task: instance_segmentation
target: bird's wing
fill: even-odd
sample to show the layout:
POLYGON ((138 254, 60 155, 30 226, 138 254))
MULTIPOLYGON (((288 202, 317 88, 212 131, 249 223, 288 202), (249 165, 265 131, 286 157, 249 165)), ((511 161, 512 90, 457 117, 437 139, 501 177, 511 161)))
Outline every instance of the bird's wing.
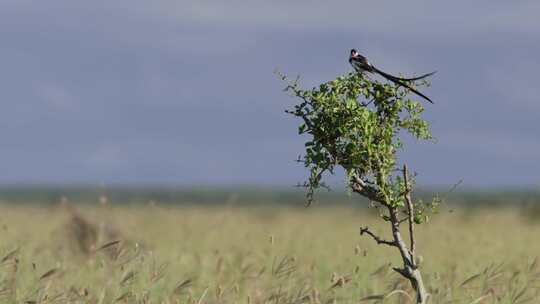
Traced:
POLYGON ((373 66, 367 59, 367 58, 361 55, 356 56, 358 57, 350 57, 349 60, 350 64, 359 72, 365 71, 370 72, 371 72, 375 71, 373 66))

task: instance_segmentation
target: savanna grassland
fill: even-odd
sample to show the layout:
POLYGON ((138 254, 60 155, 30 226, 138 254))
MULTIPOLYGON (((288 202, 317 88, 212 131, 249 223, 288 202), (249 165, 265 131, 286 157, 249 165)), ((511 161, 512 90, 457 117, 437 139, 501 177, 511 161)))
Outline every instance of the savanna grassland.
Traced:
MULTIPOLYGON (((377 246, 371 239, 359 236, 359 226, 369 225, 382 234, 388 235, 387 227, 373 214, 365 210, 315 205, 310 208, 173 207, 156 205, 129 207, 108 203, 99 205, 60 205, 45 207, 4 205, 0 207, 1 242, 0 247, 0 303, 319 303, 411 303, 412 291, 407 282, 391 270, 391 264, 399 265, 398 253, 392 248, 377 246)), ((430 295, 430 303, 540 303, 540 226, 540 222, 516 209, 499 209, 488 212, 483 209, 459 210, 452 212, 444 211, 432 218, 431 222, 418 228, 418 250, 421 256, 421 266, 430 295)))

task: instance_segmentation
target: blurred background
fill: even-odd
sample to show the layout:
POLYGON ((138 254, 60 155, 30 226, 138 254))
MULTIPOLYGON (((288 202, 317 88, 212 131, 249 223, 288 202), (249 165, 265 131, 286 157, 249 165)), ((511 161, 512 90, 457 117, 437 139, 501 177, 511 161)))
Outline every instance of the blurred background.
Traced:
MULTIPOLYGON (((410 75, 438 70, 426 94, 437 102, 427 106, 426 117, 432 124, 436 144, 410 142, 406 153, 402 155, 419 174, 419 185, 446 188, 463 179, 462 188, 521 188, 538 189, 540 182, 539 91, 536 79, 540 64, 536 57, 540 50, 540 26, 536 13, 540 7, 537 1, 487 1, 440 3, 417 1, 402 3, 375 3, 308 1, 235 1, 224 3, 213 1, 66 1, 2 0, 0 4, 0 72, 1 132, 0 184, 12 186, 38 185, 133 186, 241 186, 288 187, 306 179, 305 169, 293 161, 303 152, 303 139, 296 134, 298 121, 283 112, 297 101, 282 92, 284 85, 274 73, 276 69, 293 77, 300 74, 302 85, 308 88, 352 70, 347 61, 350 48, 356 48, 377 66, 388 72, 410 75)), ((332 182, 340 187, 344 180, 339 176, 332 182)))

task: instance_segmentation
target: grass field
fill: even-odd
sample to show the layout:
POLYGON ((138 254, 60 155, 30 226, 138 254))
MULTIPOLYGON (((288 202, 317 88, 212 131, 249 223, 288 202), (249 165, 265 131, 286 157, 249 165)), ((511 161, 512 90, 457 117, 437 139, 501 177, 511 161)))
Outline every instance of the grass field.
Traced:
MULTIPOLYGON (((339 303, 412 303, 408 298, 414 295, 408 284, 390 269, 390 265, 399 266, 398 253, 392 248, 377 246, 370 239, 359 236, 359 226, 369 225, 386 236, 388 232, 377 218, 360 209, 314 206, 308 209, 272 208, 179 208, 155 206, 119 207, 104 204, 97 206, 74 207, 64 206, 44 207, 3 205, 0 209, 0 224, 2 235, 0 249, 0 302, 5 303, 339 303)), ((490 212, 476 209, 467 211, 443 212, 418 229, 418 249, 425 281, 431 294, 430 303, 540 303, 540 263, 536 259, 540 254, 540 222, 518 210, 500 209, 490 212)))

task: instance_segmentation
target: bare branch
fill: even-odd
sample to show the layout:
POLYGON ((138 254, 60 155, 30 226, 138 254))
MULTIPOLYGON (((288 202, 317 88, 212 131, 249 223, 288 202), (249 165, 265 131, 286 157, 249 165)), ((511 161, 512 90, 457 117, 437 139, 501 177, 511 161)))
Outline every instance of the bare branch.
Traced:
POLYGON ((378 244, 384 244, 390 246, 397 246, 395 242, 382 239, 369 230, 369 228, 367 227, 361 227, 360 230, 360 235, 366 234, 372 237, 377 243, 378 244))
POLYGON ((399 228, 399 224, 398 211, 395 206, 388 206, 389 216, 391 224, 392 233, 396 247, 398 247, 403 260, 406 266, 410 266, 414 268, 414 262, 411 253, 407 248, 406 244, 403 240, 399 228))
POLYGON ((408 217, 406 218, 399 219, 398 223, 399 225, 404 222, 407 222, 409 220, 408 217))
POLYGON ((406 164, 404 164, 403 169, 403 174, 405 189, 404 198, 407 206, 408 212, 409 231, 410 237, 410 244, 411 248, 410 252, 411 256, 411 261, 414 267, 416 266, 415 255, 415 251, 416 243, 415 245, 414 227, 414 223, 413 219, 414 213, 414 208, 411 197, 411 187, 409 182, 408 171, 406 164))
POLYGON ((411 275, 408 273, 406 269, 394 267, 392 269, 403 276, 408 279, 411 279, 411 275))

